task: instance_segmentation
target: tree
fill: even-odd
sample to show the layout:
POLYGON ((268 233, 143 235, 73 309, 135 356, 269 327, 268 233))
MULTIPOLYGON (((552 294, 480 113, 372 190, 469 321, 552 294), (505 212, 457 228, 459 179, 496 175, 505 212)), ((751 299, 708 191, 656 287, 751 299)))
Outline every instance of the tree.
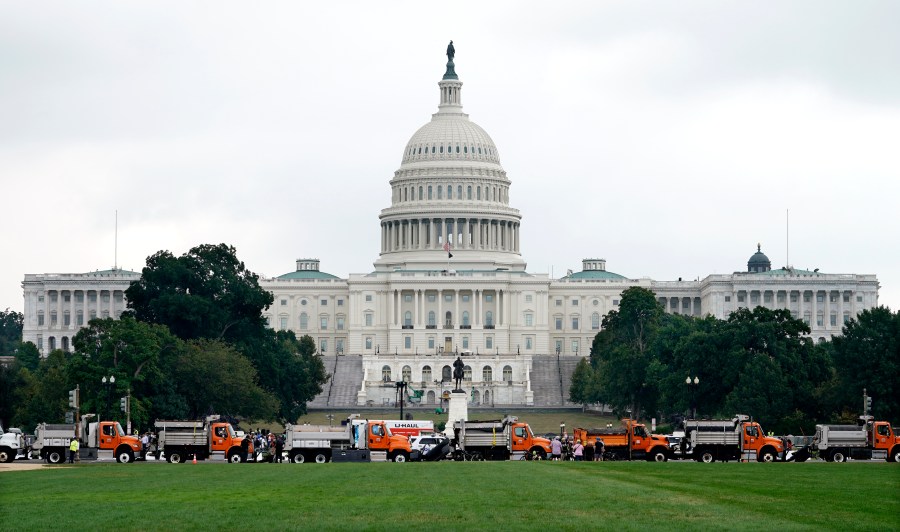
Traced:
POLYGON ((126 292, 129 307, 138 320, 165 325, 177 336, 185 340, 203 338, 237 342, 260 336, 267 327, 262 313, 273 301, 272 294, 260 287, 256 273, 248 271, 237 257, 235 248, 224 244, 214 245, 205 244, 195 247, 179 258, 166 251, 160 251, 148 258, 140 280, 133 282, 126 292))
POLYGON ((842 336, 835 337, 832 342, 836 381, 835 395, 836 399, 835 410, 862 416, 863 388, 872 399, 872 412, 877 418, 900 423, 900 385, 897 378, 900 373, 900 311, 892 313, 889 308, 882 306, 864 311, 844 326, 842 336))
POLYGON ((15 354, 21 343, 24 318, 22 313, 11 311, 7 308, 6 310, 0 312, 0 356, 10 356, 15 354))
POLYGON ((638 287, 632 287, 623 291, 618 310, 611 311, 604 317, 601 332, 596 335, 591 350, 592 364, 599 373, 599 383, 603 391, 602 398, 620 412, 629 411, 637 419, 645 408, 654 409, 658 395, 657 379, 664 371, 653 358, 651 344, 664 312, 652 291, 638 287))
POLYGON ((189 417, 197 418, 211 414, 222 414, 234 416, 248 416, 267 419, 271 417, 278 407, 278 400, 259 386, 257 373, 251 363, 232 347, 222 342, 213 340, 194 340, 187 343, 187 348, 180 356, 175 375, 179 392, 186 398, 189 417))
POLYGON ((21 342, 15 353, 15 356, 18 363, 32 371, 34 371, 38 368, 41 358, 40 353, 36 345, 31 342, 21 342))
POLYGON ((130 389, 132 395, 131 408, 132 421, 138 426, 148 426, 156 417, 169 417, 185 409, 166 410, 154 405, 155 399, 173 390, 164 383, 170 377, 174 365, 173 360, 183 348, 182 343, 164 326, 140 322, 129 316, 123 316, 119 321, 110 318, 90 320, 87 327, 80 330, 73 340, 75 351, 68 365, 68 372, 71 381, 80 385, 83 411, 101 414, 105 413, 113 419, 124 419, 124 414, 117 408, 111 408, 109 412, 105 412, 108 393, 118 404, 118 398, 127 394, 130 389), (113 390, 106 390, 100 380, 110 376, 117 378, 113 390))
POLYGON ((74 387, 68 379, 66 374, 67 356, 62 350, 54 350, 48 354, 47 358, 41 360, 38 370, 34 373, 30 372, 27 368, 20 368, 18 377, 20 381, 15 397, 16 407, 11 424, 20 427, 30 432, 39 422, 56 423, 62 423, 68 409, 68 391, 74 387))
POLYGON ((258 374, 260 386, 278 398, 281 404, 265 414, 266 418, 275 416, 291 422, 305 411, 306 403, 316 395, 327 378, 320 359, 313 356, 315 346, 312 340, 298 342, 293 333, 269 329, 261 313, 273 302, 273 295, 259 286, 257 275, 248 271, 236 257, 234 248, 221 244, 217 246, 202 245, 177 258, 167 251, 161 251, 148 258, 140 280, 133 283, 126 292, 134 316, 139 320, 165 325, 177 336, 185 340, 209 339, 222 341, 232 346, 252 363, 258 374))
POLYGON ((328 379, 321 357, 315 356, 316 349, 315 341, 306 334, 298 340, 292 331, 279 331, 267 330, 262 340, 242 345, 241 348, 257 369, 261 386, 275 395, 280 401, 276 416, 282 421, 293 422, 306 411, 306 403, 314 398, 322 390, 322 386, 328 379))
POLYGON ((595 402, 596 394, 594 388, 594 377, 595 373, 586 358, 579 361, 573 373, 571 380, 571 385, 569 391, 569 401, 578 404, 586 404, 595 402))

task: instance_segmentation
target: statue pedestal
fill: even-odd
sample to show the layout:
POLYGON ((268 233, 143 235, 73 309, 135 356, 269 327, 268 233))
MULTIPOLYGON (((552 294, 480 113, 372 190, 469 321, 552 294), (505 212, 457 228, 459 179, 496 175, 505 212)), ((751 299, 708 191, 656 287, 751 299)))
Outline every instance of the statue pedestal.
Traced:
POLYGON ((450 395, 448 409, 448 418, 445 430, 445 435, 452 439, 454 434, 453 426, 456 421, 468 419, 468 413, 467 409, 468 401, 468 394, 465 392, 451 392, 450 395))

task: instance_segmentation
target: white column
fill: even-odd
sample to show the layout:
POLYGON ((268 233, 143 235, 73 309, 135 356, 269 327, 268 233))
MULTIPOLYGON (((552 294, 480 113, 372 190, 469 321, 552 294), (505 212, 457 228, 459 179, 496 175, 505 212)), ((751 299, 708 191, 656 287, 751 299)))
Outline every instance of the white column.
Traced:
POLYGON ((481 290, 477 289, 473 291, 473 325, 477 326, 481 326, 481 300, 480 302, 481 294, 481 290))
POLYGON ((459 296, 459 291, 458 289, 454 291, 454 302, 455 306, 454 319, 454 324, 461 324, 462 322, 460 315, 459 296))

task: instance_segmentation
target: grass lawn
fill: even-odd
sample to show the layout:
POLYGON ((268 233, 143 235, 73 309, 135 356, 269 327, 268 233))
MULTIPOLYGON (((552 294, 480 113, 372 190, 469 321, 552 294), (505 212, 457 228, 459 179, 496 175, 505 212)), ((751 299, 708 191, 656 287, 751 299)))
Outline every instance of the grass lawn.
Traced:
POLYGON ((213 463, 174 465, 165 463, 97 464, 46 467, 40 470, 0 472, 0 530, 174 530, 249 527, 254 530, 277 529, 387 530, 400 529, 468 530, 553 529, 697 530, 720 529, 753 530, 900 530, 900 466, 881 462, 836 464, 682 463, 563 463, 515 462, 324 464, 235 464, 213 463))

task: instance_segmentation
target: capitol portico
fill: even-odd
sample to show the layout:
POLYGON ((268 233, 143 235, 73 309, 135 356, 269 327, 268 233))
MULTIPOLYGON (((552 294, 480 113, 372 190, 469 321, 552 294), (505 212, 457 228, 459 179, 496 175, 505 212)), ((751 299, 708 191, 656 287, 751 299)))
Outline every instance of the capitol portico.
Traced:
MULTIPOLYGON (((878 306, 878 284, 875 274, 828 274, 785 267, 773 269, 759 246, 748 262, 746 270, 689 281, 656 281, 646 278, 632 278, 608 271, 605 259, 585 258, 581 270, 553 280, 547 273, 528 273, 520 248, 522 214, 509 203, 511 182, 500 164, 499 151, 491 137, 462 111, 462 90, 451 52, 443 78, 438 83, 438 111, 414 133, 402 151, 401 163, 390 181, 390 203, 380 214, 381 251, 370 273, 350 274, 345 280, 321 271, 319 259, 299 259, 293 271, 260 282, 275 298, 266 315, 271 327, 313 337, 335 381, 319 404, 387 404, 395 399, 395 382, 405 380, 425 404, 434 404, 448 385, 453 360, 460 354, 466 364, 465 377, 474 403, 527 405, 565 403, 567 380, 578 357, 586 356, 605 314, 617 308, 622 291, 635 285, 653 290, 667 312, 724 318, 739 307, 783 308, 810 324, 812 338, 825 339, 841 333, 842 325, 863 310, 878 306), (353 384, 344 396, 335 387, 340 381, 353 384)), ((124 307, 121 294, 139 274, 117 270, 90 274, 25 275, 25 341, 34 341, 44 354, 55 347, 69 348, 71 338, 89 316, 118 315, 124 307)))

